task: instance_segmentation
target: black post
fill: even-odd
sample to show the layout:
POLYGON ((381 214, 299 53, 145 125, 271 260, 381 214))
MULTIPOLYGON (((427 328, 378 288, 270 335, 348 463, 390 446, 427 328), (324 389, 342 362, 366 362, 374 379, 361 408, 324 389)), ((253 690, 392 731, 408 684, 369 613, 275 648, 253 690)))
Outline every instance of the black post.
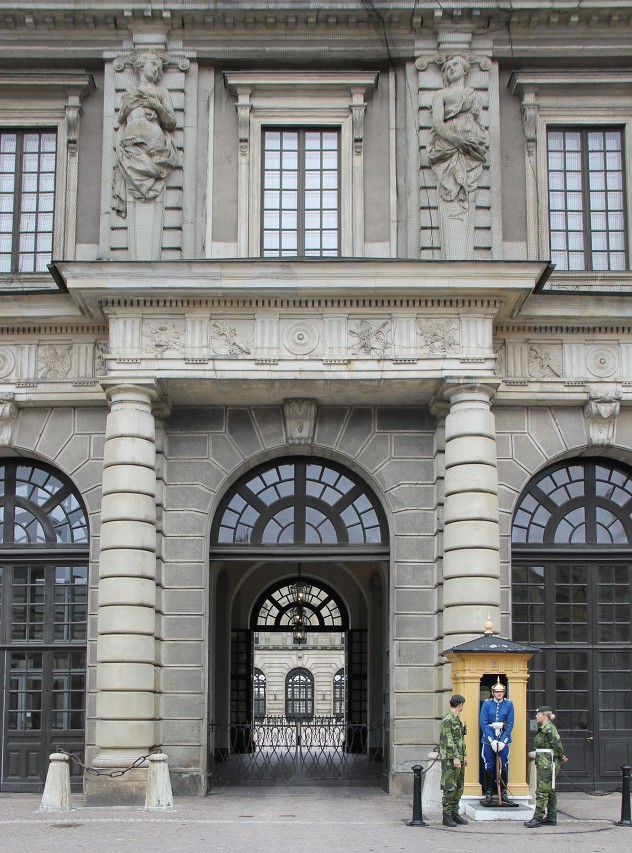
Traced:
POLYGON ((413 816, 411 821, 406 825, 411 826, 427 826, 427 823, 423 821, 422 816, 421 787, 421 774, 424 768, 420 765, 413 765, 412 770, 414 775, 413 798, 413 816))
POLYGON ((622 788, 621 813, 621 820, 615 824, 619 826, 632 826, 631 808, 630 801, 630 790, 631 768, 627 764, 621 767, 623 775, 622 788))

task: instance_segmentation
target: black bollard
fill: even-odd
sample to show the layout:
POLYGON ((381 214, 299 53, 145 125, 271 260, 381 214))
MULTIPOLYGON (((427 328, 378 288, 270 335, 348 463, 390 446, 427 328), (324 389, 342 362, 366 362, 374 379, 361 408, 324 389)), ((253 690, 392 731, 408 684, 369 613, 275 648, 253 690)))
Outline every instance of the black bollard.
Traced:
POLYGON ((619 826, 632 826, 631 808, 630 801, 630 788, 631 768, 627 764, 621 767, 623 775, 622 788, 621 815, 621 820, 615 823, 619 826))
POLYGON ((427 823, 423 821, 422 816, 421 787, 421 774, 424 768, 420 765, 416 765, 412 767, 412 769, 414 775, 413 798, 413 816, 411 821, 406 825, 411 826, 427 826, 427 823))

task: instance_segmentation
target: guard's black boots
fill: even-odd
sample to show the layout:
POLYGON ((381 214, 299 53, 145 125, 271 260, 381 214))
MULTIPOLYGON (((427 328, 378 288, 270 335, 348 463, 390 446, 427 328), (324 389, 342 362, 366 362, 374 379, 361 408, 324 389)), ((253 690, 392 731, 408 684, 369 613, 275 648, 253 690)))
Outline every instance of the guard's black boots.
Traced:
POLYGON ((457 813, 453 813, 452 818, 453 816, 453 819, 457 825, 468 825, 469 821, 468 820, 457 813))
POLYGON ((542 819, 542 823, 545 825, 551 826, 555 826, 557 825, 557 821, 556 817, 552 817, 546 816, 542 819))
POLYGON ((443 814, 443 825, 454 828, 458 825, 453 815, 449 814, 443 814))
POLYGON ((535 815, 528 821, 524 822, 524 826, 530 828, 540 827, 544 825, 543 819, 540 818, 535 815))
POLYGON ((491 804, 492 798, 493 774, 485 769, 484 775, 485 797, 485 804, 491 804))

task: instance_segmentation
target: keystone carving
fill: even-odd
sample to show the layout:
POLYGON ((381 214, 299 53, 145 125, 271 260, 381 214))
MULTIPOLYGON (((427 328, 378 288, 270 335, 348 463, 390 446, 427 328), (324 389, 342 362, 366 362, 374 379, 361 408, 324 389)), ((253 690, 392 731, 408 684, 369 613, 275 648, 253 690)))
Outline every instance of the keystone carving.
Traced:
POLYGON ((616 425, 616 420, 620 409, 621 391, 618 387, 611 393, 606 393, 590 390, 588 402, 584 405, 584 416, 589 419, 588 430, 588 436, 589 446, 596 446, 600 447, 613 445, 616 425))
POLYGON ((11 447, 13 444, 13 435, 18 415, 18 408, 14 401, 14 394, 11 392, 0 395, 0 447, 11 447))
POLYGON ((293 445, 299 444, 308 445, 313 444, 317 410, 317 400, 305 398, 294 398, 283 400, 283 412, 285 423, 285 427, 288 444, 293 445))

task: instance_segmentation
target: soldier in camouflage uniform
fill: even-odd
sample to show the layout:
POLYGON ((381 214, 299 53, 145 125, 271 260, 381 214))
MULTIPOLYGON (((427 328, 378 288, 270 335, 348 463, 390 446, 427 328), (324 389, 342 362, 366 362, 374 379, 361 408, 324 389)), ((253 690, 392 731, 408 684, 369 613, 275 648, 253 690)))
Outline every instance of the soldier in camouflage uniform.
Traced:
POLYGON ((568 760, 564 754, 562 743, 557 729, 552 722, 555 716, 551 707, 543 706, 536 710, 536 718, 539 728, 534 740, 537 780, 535 812, 531 820, 524 823, 526 827, 532 828, 547 825, 555 826, 557 822, 557 797, 555 789, 555 779, 561 764, 568 760))
POLYGON ((467 820, 459 814, 460 799, 463 793, 465 769, 467 763, 465 739, 466 730, 460 719, 465 700, 463 696, 456 694, 450 698, 450 709, 441 722, 439 746, 439 753, 442 765, 441 786, 442 791, 443 821, 444 826, 454 827, 467 824, 467 820))

